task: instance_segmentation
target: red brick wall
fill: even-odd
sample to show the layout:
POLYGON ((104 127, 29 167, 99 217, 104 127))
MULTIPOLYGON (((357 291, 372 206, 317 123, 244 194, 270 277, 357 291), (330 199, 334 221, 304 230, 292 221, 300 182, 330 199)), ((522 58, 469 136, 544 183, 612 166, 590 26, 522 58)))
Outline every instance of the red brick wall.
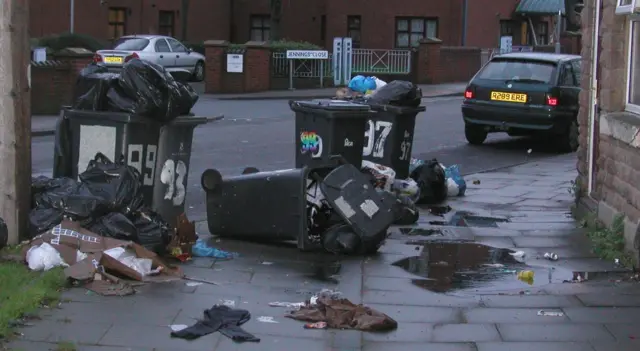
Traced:
MULTIPOLYGON (((509 19, 513 17, 513 12, 518 4, 519 0, 468 0, 467 40, 466 45, 484 48, 495 48, 499 46, 500 26, 500 20, 509 19)), ((446 41, 445 44, 450 45, 446 41)))
POLYGON ((71 68, 69 64, 60 62, 59 64, 43 66, 32 65, 31 72, 31 111, 32 115, 43 115, 56 114, 59 112, 61 105, 70 103, 72 98, 73 91, 70 79, 71 73, 71 68))
POLYGON ((439 83, 458 82, 465 82, 470 80, 477 72, 481 66, 481 49, 469 47, 441 47, 440 52, 440 76, 439 83))

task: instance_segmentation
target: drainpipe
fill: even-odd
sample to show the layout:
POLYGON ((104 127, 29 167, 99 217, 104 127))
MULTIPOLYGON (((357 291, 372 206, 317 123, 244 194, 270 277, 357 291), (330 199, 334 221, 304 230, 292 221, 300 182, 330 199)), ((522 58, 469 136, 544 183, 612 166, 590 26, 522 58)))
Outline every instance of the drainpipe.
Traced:
POLYGON ((558 11, 556 23, 556 33, 555 52, 557 54, 561 53, 561 46, 560 41, 562 22, 561 11, 558 11))
POLYGON ((468 0, 463 0, 462 13, 462 25, 461 42, 461 46, 465 46, 466 45, 467 37, 467 32, 468 4, 468 0))
POLYGON ((69 31, 70 33, 74 33, 75 19, 75 0, 70 0, 70 24, 69 31))

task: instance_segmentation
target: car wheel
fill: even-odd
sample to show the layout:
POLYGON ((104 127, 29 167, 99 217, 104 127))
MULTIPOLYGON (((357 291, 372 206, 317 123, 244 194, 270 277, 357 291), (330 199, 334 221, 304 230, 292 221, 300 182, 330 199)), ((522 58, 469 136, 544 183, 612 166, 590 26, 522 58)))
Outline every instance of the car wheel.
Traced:
POLYGON ((196 64, 196 65, 194 69, 193 76, 193 80, 197 82, 200 82, 204 80, 204 70, 205 72, 204 62, 200 61, 196 64))
POLYGON ((573 120, 566 130, 564 134, 562 134, 558 140, 558 147, 559 151, 564 152, 574 152, 578 150, 579 144, 579 128, 577 120, 573 120))
POLYGON ((485 131, 482 127, 470 125, 465 125, 465 136, 469 144, 474 145, 479 145, 483 144, 486 139, 488 135, 487 131, 485 131))

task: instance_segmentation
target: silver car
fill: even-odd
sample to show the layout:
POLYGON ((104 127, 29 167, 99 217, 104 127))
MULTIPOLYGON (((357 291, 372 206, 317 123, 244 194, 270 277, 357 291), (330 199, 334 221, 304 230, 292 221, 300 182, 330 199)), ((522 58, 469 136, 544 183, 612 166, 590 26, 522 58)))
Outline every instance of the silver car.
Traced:
POLYGON ((97 51, 94 57, 94 62, 105 65, 111 71, 116 71, 122 68, 125 63, 134 58, 145 60, 161 65, 169 72, 173 72, 180 71, 187 72, 191 75, 191 79, 198 82, 204 80, 205 56, 191 50, 174 38, 160 35, 131 35, 119 38, 114 44, 113 49, 97 51))

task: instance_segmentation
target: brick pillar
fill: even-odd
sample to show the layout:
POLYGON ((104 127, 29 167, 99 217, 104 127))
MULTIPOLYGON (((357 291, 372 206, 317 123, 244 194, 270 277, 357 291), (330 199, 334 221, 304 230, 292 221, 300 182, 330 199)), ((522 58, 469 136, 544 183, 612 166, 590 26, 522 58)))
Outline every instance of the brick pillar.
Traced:
POLYGON ((438 84, 440 81, 440 52, 442 41, 436 38, 425 38, 420 41, 418 52, 418 71, 417 75, 418 83, 427 84, 438 84))
POLYGON ((229 44, 227 41, 221 40, 209 40, 204 42, 205 50, 205 57, 206 61, 205 68, 205 93, 223 93, 223 74, 226 68, 222 66, 226 62, 224 56, 229 44))
POLYGON ((245 44, 246 49, 245 56, 245 63, 244 82, 245 92, 256 92, 265 91, 270 89, 271 71, 271 59, 272 53, 270 48, 266 42, 250 41, 245 44))
POLYGON ((75 87, 80 71, 88 65, 93 62, 94 53, 84 48, 65 48, 53 54, 53 57, 69 68, 69 73, 66 80, 60 83, 59 89, 66 91, 61 102, 64 105, 69 104, 73 104, 73 96, 75 87))

